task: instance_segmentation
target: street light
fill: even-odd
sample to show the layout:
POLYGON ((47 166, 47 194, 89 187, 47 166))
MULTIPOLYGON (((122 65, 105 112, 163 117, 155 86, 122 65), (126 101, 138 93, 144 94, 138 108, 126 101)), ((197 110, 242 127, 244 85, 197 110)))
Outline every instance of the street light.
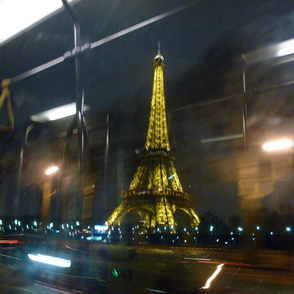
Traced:
POLYGON ((45 172, 46 175, 50 175, 53 174, 59 170, 60 169, 56 166, 51 166, 53 167, 48 168, 45 172))
POLYGON ((293 141, 289 139, 280 139, 282 140, 277 140, 268 142, 264 144, 263 144, 262 148, 266 151, 270 151, 268 152, 283 150, 291 148, 293 145, 293 141))
MULTIPOLYGON (((18 202, 20 194, 22 178, 23 167, 24 153, 24 147, 27 146, 28 142, 28 136, 35 126, 34 123, 44 123, 61 119, 71 116, 75 115, 76 111, 76 105, 75 103, 72 103, 64 105, 33 115, 30 116, 30 119, 33 124, 30 124, 26 129, 25 134, 25 138, 21 148, 20 155, 17 183, 16 202, 15 206, 17 213, 19 208, 19 204, 18 202)), ((90 110, 90 106, 86 105, 84 105, 84 111, 90 110)))

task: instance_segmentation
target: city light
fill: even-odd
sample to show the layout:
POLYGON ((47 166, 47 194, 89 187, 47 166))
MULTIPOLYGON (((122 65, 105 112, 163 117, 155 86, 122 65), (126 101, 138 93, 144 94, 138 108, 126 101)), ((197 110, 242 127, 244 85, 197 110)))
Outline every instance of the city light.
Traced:
POLYGON ((280 139, 282 140, 271 141, 264 144, 263 144, 262 148, 266 151, 270 151, 268 152, 282 150, 289 148, 293 146, 293 141, 289 139, 280 139))
POLYGON ((46 175, 50 175, 54 173, 60 169, 56 166, 51 166, 53 167, 48 168, 45 172, 46 175))
MULTIPOLYGON (((61 9, 63 5, 61 0, 2 0, 0 3, 1 18, 0 19, 0 45, 1 45, 18 35, 19 35, 35 25, 48 18, 61 9)), ((68 0, 68 2, 72 2, 74 0, 68 0)))

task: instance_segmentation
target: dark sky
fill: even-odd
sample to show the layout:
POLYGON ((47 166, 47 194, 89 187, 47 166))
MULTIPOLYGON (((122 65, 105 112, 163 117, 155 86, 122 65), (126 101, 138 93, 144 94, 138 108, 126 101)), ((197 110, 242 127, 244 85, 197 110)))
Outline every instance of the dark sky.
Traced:
MULTIPOLYGON (((161 52, 166 61, 164 76, 167 110, 172 116, 169 126, 173 150, 179 161, 179 174, 181 180, 184 172, 192 170, 187 159, 183 159, 182 150, 194 156, 202 156, 204 151, 199 149, 194 153, 196 143, 190 139, 194 132, 188 127, 183 126, 181 136, 185 137, 190 148, 182 149, 178 138, 181 127, 175 123, 180 108, 194 106, 202 102, 229 96, 242 94, 242 54, 273 43, 293 38, 294 26, 294 2, 289 0, 225 0, 196 1, 168 0, 116 0, 106 1, 82 0, 74 6, 81 25, 82 44, 92 43, 154 17, 187 5, 186 8, 86 52, 82 59, 85 96, 85 103, 91 106, 94 115, 108 111, 113 112, 117 120, 115 124, 134 128, 133 136, 125 136, 129 140, 137 144, 134 148, 144 144, 147 127, 153 78, 152 58, 157 54, 157 44, 161 41, 161 52), (136 132, 136 126, 142 122, 146 124, 136 132)), ((0 79, 12 78, 29 70, 61 56, 73 48, 73 28, 69 16, 64 11, 18 37, 7 44, 0 47, 0 79)), ((30 115, 58 106, 75 101, 75 75, 73 58, 43 72, 25 79, 12 85, 13 110, 16 123, 16 130, 22 130, 25 122, 29 121, 30 115)), ((220 135, 214 130, 221 130, 223 134, 240 132, 240 121, 223 120, 219 122, 219 115, 214 116, 215 110, 198 110, 198 117, 205 117, 198 131, 197 140, 220 135)), ((203 212, 214 201, 214 210, 226 190, 235 195, 237 189, 233 178, 221 187, 216 184, 203 184, 203 212), (217 194, 212 200, 204 201, 217 194)), ((202 180, 195 175, 195 180, 185 181, 185 188, 202 180)), ((198 172, 203 171, 204 161, 198 160, 198 172)), ((210 183, 217 183, 216 179, 211 179, 210 183)), ((232 114, 226 113, 221 117, 227 117, 232 114)), ((227 152, 223 146, 222 152, 227 152)), ((195 113, 190 114, 195 117, 195 113)))
MULTIPOLYGON (((194 85, 199 83, 199 79, 209 80, 209 76, 220 71, 226 72, 240 54, 257 48, 265 44, 291 38, 291 29, 286 27, 291 15, 291 1, 283 1, 283 7, 279 1, 259 0, 251 1, 104 1, 84 0, 74 5, 81 24, 82 43, 92 43, 156 16, 191 3, 189 7, 121 37, 106 43, 85 53, 83 62, 86 103, 97 109, 111 108, 117 101, 126 100, 131 103, 137 95, 143 94, 149 99, 153 73, 150 67, 152 59, 157 52, 157 43, 161 41, 161 51, 167 62, 165 77, 169 99, 173 100, 169 107, 179 106, 183 103, 196 102, 204 98, 192 91, 202 88, 194 85), (193 85, 187 89, 187 82, 193 85)), ((64 11, 0 48, 0 79, 11 78, 62 55, 73 48, 73 31, 70 18, 64 11)), ((27 119, 29 115, 75 100, 74 64, 70 60, 45 72, 26 79, 13 85, 13 97, 16 116, 16 120, 27 119)), ((219 88, 224 85, 214 85, 219 88)))

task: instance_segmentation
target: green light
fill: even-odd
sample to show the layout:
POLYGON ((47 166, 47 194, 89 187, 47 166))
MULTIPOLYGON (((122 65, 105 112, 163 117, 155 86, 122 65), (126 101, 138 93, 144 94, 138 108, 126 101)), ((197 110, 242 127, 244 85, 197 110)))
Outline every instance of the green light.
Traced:
POLYGON ((116 269, 114 269, 113 268, 112 273, 114 277, 118 277, 118 273, 116 269))

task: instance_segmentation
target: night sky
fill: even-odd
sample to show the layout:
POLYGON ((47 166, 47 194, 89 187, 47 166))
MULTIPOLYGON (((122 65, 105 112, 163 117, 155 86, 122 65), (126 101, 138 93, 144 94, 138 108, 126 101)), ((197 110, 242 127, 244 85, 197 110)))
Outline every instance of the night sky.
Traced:
MULTIPOLYGON (((74 5, 81 25, 82 44, 92 43, 154 17, 178 8, 184 9, 85 52, 82 58, 85 98, 85 103, 91 106, 93 115, 104 117, 106 112, 110 113, 115 134, 119 128, 123 132, 118 139, 114 139, 116 146, 120 145, 133 150, 142 148, 145 142, 149 113, 153 79, 152 59, 157 53, 158 42, 161 42, 161 52, 167 62, 164 73, 167 111, 172 154, 177 158, 175 163, 181 182, 187 192, 198 195, 196 201, 196 212, 200 215, 208 210, 224 218, 238 213, 237 182, 234 176, 235 157, 234 150, 242 147, 242 140, 229 144, 224 142, 216 145, 198 143, 203 139, 242 133, 242 128, 239 102, 225 101, 221 104, 205 105, 207 101, 233 96, 238 98, 242 93, 242 75, 243 63, 241 55, 266 45, 293 38, 294 26, 294 1, 263 0, 239 1, 234 0, 188 1, 154 0, 122 1, 105 1, 83 0, 74 5), (215 166, 215 161, 223 163, 215 166)), ((0 47, 0 80, 14 77, 35 67, 61 56, 73 48, 73 29, 69 16, 63 11, 6 44, 0 47)), ((75 101, 75 82, 74 61, 71 59, 43 72, 25 79, 12 85, 13 110, 16 124, 15 133, 22 132, 31 115, 55 107, 75 101)), ((250 123, 254 124, 253 118, 250 123)))

